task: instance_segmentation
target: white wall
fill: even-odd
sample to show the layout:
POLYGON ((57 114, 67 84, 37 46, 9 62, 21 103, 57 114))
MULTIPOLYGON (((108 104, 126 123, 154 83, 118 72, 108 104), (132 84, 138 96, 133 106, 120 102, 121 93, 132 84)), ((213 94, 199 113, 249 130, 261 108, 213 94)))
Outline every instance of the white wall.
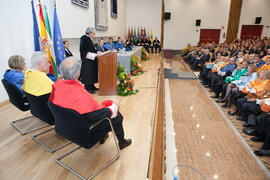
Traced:
MULTIPOLYGON (((2 78, 5 70, 8 68, 7 62, 9 57, 15 54, 22 55, 26 60, 27 65, 29 66, 31 56, 34 50, 33 43, 33 25, 31 5, 30 0, 15 0, 11 1, 2 1, 0 9, 1 24, 0 33, 0 77, 2 78)), ((72 4, 70 0, 57 0, 56 3, 58 18, 63 38, 68 38, 70 41, 72 53, 79 58, 79 37, 84 34, 86 27, 90 26, 94 26, 95 22, 94 11, 94 0, 89 0, 90 5, 88 9, 82 8, 76 5, 72 4)), ((97 36, 124 36, 126 25, 126 16, 125 12, 126 2, 125 0, 118 0, 118 18, 113 20, 110 16, 110 0, 108 2, 109 29, 105 32, 97 32, 97 36)), ((45 4, 48 8, 48 13, 51 25, 51 29, 53 32, 53 16, 54 0, 41 0, 42 4, 45 4)), ((8 97, 1 82, 0 85, 0 103, 8 99, 8 97)), ((37 18, 39 18, 39 12, 37 6, 38 0, 34 0, 37 18)))
POLYGON ((127 26, 134 27, 135 25, 137 31, 138 26, 146 27, 147 29, 152 27, 153 35, 153 37, 157 36, 160 40, 161 32, 161 15, 162 1, 160 0, 126 0, 126 13, 127 19, 126 17, 127 26))
POLYGON ((227 32, 227 27, 230 5, 230 0, 165 0, 165 12, 171 12, 171 20, 165 21, 164 30, 164 48, 175 49, 181 49, 185 47, 189 43, 195 45, 198 43, 200 34, 200 29, 221 29, 222 25, 224 28, 221 32, 220 42, 224 42, 225 38, 222 36, 224 32, 227 32), (201 25, 199 28, 195 26, 196 19, 201 19, 201 25))
POLYGON ((241 13, 238 32, 238 37, 240 37, 241 33, 241 29, 242 25, 255 25, 255 18, 258 17, 262 17, 262 21, 261 21, 260 25, 264 25, 263 29, 262 36, 266 36, 269 37, 270 35, 270 29, 269 27, 267 28, 266 26, 270 26, 270 0, 243 0, 241 13))
MULTIPOLYGON (((1 39, 0 44, 0 77, 2 78, 5 71, 8 67, 8 58, 12 55, 16 54, 24 56, 28 65, 29 65, 31 55, 33 51, 33 34, 32 17, 31 6, 30 1, 26 3, 26 1, 16 0, 18 1, 3 1, 1 4, 0 15, 1 19, 0 38, 1 39)), ((0 83, 0 102, 8 99, 7 95, 3 87, 2 83, 0 83)))

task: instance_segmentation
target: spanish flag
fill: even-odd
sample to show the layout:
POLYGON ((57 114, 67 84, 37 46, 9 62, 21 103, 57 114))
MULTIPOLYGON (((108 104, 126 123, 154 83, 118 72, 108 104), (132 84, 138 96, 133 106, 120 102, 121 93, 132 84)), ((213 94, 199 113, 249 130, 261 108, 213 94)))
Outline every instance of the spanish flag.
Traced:
POLYGON ((56 66, 53 60, 51 54, 50 49, 49 45, 50 46, 48 41, 46 28, 41 4, 39 2, 39 7, 40 23, 40 30, 41 28, 40 38, 41 42, 42 50, 48 57, 51 65, 49 71, 49 73, 54 74, 57 78, 57 74, 58 75, 56 66))

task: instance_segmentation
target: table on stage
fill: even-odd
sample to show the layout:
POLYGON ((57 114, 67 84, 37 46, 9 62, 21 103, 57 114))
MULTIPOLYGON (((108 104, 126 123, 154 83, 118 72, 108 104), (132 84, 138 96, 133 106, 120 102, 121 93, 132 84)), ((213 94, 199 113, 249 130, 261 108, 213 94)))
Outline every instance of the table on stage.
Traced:
POLYGON ((138 56, 141 61, 142 46, 136 46, 130 51, 118 52, 117 55, 117 62, 118 62, 126 69, 128 73, 132 73, 130 71, 130 64, 131 58, 133 55, 138 56))

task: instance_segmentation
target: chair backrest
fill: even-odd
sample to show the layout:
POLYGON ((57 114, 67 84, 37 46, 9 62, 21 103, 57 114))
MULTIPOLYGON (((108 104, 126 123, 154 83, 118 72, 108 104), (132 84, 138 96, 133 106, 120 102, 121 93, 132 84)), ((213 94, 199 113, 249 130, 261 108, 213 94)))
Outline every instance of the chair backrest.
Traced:
POLYGON ((30 106, 26 97, 15 85, 9 82, 4 79, 2 79, 2 82, 5 89, 9 97, 9 101, 15 106, 22 111, 26 111, 30 109, 30 106))
POLYGON ((61 136, 69 140, 78 145, 88 149, 90 148, 98 142, 101 138, 105 136, 107 132, 99 131, 98 129, 96 130, 89 130, 90 125, 89 120, 84 116, 79 114, 75 111, 71 109, 63 108, 54 104, 50 102, 48 102, 48 106, 53 114, 55 118, 55 131, 61 136))
POLYGON ((54 125, 54 117, 50 110, 49 109, 47 105, 48 100, 50 96, 50 94, 51 93, 40 96, 35 96, 30 94, 26 92, 24 92, 30 104, 30 110, 33 115, 39 119, 51 125, 54 125))

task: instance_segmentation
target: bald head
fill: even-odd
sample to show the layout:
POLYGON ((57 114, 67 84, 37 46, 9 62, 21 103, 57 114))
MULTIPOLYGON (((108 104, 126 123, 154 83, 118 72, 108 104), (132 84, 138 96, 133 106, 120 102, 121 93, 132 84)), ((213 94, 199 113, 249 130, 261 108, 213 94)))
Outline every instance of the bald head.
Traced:
POLYGON ((65 60, 61 62, 60 67, 60 74, 61 74, 63 79, 68 80, 73 80, 78 79, 79 75, 80 75, 81 63, 73 57, 68 57, 70 58, 66 58, 65 60))

